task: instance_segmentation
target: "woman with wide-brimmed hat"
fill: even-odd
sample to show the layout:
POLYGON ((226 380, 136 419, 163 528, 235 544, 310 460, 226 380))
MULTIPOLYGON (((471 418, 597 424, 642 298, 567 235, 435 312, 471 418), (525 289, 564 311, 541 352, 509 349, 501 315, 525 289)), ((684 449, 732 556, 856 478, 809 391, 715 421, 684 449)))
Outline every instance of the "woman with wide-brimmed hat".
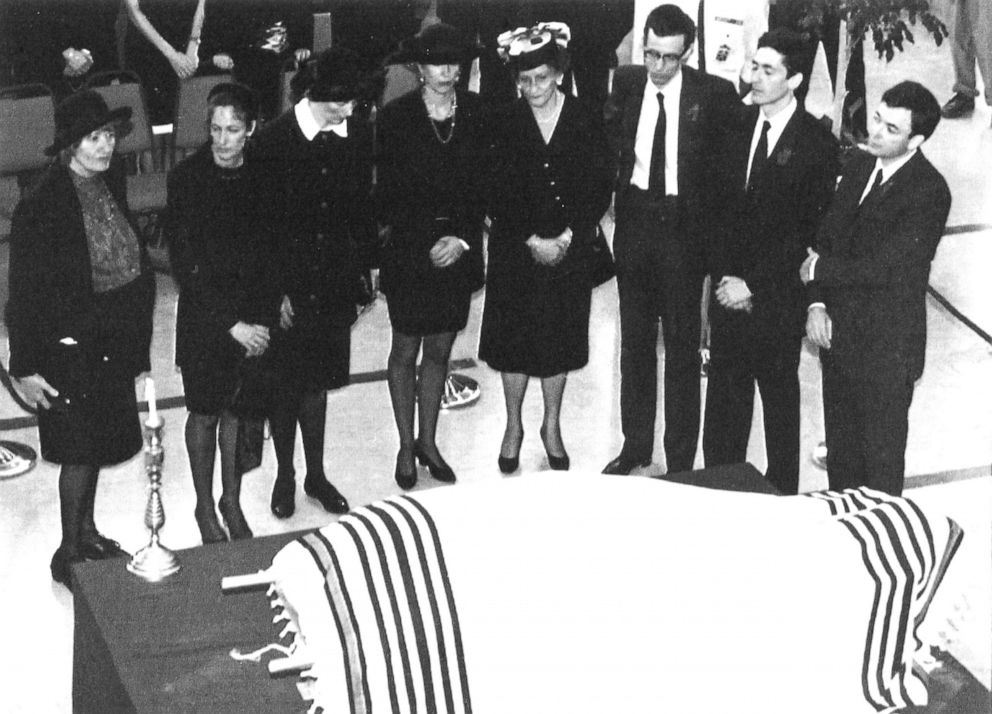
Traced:
POLYGON ((143 447, 134 386, 135 377, 150 369, 149 356, 155 286, 144 245, 128 213, 125 172, 113 154, 117 138, 129 130, 130 107, 111 111, 98 93, 86 89, 63 100, 55 110, 56 137, 45 153, 58 157, 16 207, 11 230, 7 322, 10 345, 10 372, 26 401, 37 406, 42 458, 62 465, 59 480, 62 540, 51 561, 52 578, 69 587, 71 563, 83 560, 127 556, 118 543, 98 533, 93 519, 99 469, 129 459, 143 447))
POLYGON ((375 244, 377 232, 372 205, 372 129, 367 111, 355 111, 381 92, 380 73, 367 70, 359 56, 343 47, 332 47, 311 60, 294 76, 293 90, 301 97, 294 107, 265 126, 255 138, 255 160, 263 176, 265 226, 273 238, 275 265, 282 291, 280 324, 286 334, 273 348, 272 359, 283 378, 270 423, 279 468, 271 497, 271 510, 279 519, 291 516, 295 509, 294 455, 297 423, 301 430, 306 466, 305 491, 331 513, 346 513, 348 502, 326 478, 323 464, 327 390, 343 387, 349 382, 350 330, 357 318, 357 305, 368 297, 362 283, 367 254, 375 244))
POLYGON ((477 96, 457 89, 460 66, 477 55, 480 49, 452 26, 441 23, 430 26, 403 43, 390 62, 411 64, 419 74, 420 86, 383 107, 378 124, 380 158, 377 188, 378 217, 389 233, 381 258, 381 288, 387 299, 392 330, 392 343, 388 363, 388 382, 400 443, 395 472, 396 482, 406 490, 417 483, 416 457, 437 480, 453 482, 456 476, 439 452, 435 439, 437 422, 454 337, 466 325, 472 293, 483 285, 482 232, 485 209, 483 185, 487 168, 488 134, 486 113, 477 96), (414 436, 414 412, 418 417, 419 434, 414 436), (418 375, 417 356, 423 351, 418 375))

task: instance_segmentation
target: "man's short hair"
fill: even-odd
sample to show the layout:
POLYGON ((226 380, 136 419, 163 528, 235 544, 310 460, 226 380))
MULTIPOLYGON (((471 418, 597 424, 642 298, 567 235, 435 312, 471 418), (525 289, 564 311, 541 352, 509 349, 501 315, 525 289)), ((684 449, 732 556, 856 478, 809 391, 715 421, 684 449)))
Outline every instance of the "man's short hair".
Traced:
POLYGON ((652 10, 645 21, 644 34, 645 39, 649 30, 659 37, 679 35, 683 36, 685 50, 695 41, 696 26, 692 19, 676 5, 670 4, 663 4, 652 10))
POLYGON ((908 109, 911 113, 911 135, 922 135, 926 140, 930 137, 938 124, 941 117, 941 109, 940 105, 932 93, 918 82, 906 80, 895 85, 884 92, 881 99, 887 106, 908 109))
POLYGON ((802 34, 787 28, 775 28, 761 35, 757 44, 757 48, 767 47, 775 51, 782 56, 783 63, 787 71, 787 76, 791 77, 799 72, 806 72, 810 57, 810 44, 802 34))

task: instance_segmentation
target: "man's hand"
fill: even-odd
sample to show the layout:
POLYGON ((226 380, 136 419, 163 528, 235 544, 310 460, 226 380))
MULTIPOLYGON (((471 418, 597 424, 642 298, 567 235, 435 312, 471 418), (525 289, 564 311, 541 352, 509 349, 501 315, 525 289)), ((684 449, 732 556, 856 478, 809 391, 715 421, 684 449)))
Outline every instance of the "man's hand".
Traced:
POLYGON ((234 62, 231 56, 226 53, 220 53, 213 55, 211 60, 214 66, 219 69, 226 71, 230 71, 234 69, 234 62))
POLYGON ((63 70, 64 75, 70 77, 79 77, 86 73, 93 65, 93 60, 90 52, 86 49, 78 50, 72 47, 68 47, 62 53, 65 63, 63 70))
POLYGON ((825 308, 820 306, 814 306, 809 308, 807 315, 806 330, 807 336, 812 343, 823 349, 829 349, 831 346, 832 330, 832 322, 825 308))
POLYGON ((269 329, 263 325, 251 324, 240 321, 229 329, 229 334, 245 348, 247 356, 252 357, 262 355, 268 347, 270 339, 269 329))
POLYGON ((739 277, 733 276, 724 276, 718 284, 716 291, 716 297, 721 306, 726 309, 735 310, 742 310, 749 307, 752 294, 745 281, 739 277))
POLYGON ((294 51, 294 57, 297 63, 301 63, 305 62, 309 59, 311 55, 311 51, 306 48, 299 48, 294 51))
POLYGON ((280 310, 280 327, 285 330, 287 330, 291 328, 293 324, 294 311, 289 298, 286 294, 282 299, 280 310))
POLYGON ((536 234, 527 239, 526 244, 530 250, 534 260, 539 264, 551 267, 558 265, 564 258, 568 248, 568 244, 563 238, 547 239, 539 237, 536 234))
POLYGON ((26 403, 41 409, 48 409, 52 406, 47 397, 59 397, 59 392, 53 387, 39 374, 34 374, 19 378, 12 377, 12 381, 26 403))
POLYGON ((465 251, 465 247, 458 237, 449 235, 439 238, 430 251, 429 256, 433 265, 438 268, 444 268, 449 266, 458 260, 465 251))
POLYGON ((819 258, 819 254, 811 248, 807 248, 808 255, 800 267, 799 272, 800 278, 803 284, 808 284, 811 280, 811 275, 813 263, 819 258))

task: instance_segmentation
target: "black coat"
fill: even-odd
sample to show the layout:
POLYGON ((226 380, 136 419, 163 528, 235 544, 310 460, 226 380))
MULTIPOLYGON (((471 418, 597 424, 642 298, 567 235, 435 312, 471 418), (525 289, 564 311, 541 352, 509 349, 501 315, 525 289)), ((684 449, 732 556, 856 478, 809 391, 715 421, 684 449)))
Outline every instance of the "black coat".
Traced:
POLYGON ((466 316, 471 293, 484 283, 482 230, 485 211, 484 187, 489 160, 489 122, 479 98, 474 94, 458 92, 454 130, 447 124, 438 129, 442 137, 452 136, 446 145, 437 139, 419 91, 413 91, 384 106, 378 121, 379 157, 376 200, 379 221, 389 229, 389 238, 381 253, 382 289, 390 299, 391 316, 403 302, 404 323, 427 328, 432 314, 446 313, 448 304, 457 315, 443 316, 429 332, 446 331, 464 326, 462 315, 466 316), (441 235, 456 235, 470 246, 453 265, 440 269, 434 267, 428 255, 431 249, 441 235))
POLYGON ((881 190, 859 206, 859 200, 874 170, 875 158, 861 153, 850 160, 844 171, 833 202, 820 225, 815 246, 820 255, 809 291, 810 302, 824 301, 833 326, 829 358, 843 370, 860 375, 901 368, 912 383, 923 374, 926 338, 926 292, 931 264, 949 212, 951 197, 945 180, 920 151, 881 185, 881 190))
POLYGON ((751 314, 724 310, 714 299, 710 304, 715 330, 746 329, 764 344, 785 346, 786 338, 800 338, 804 332, 806 312, 805 292, 797 271, 814 242, 816 231, 833 195, 839 170, 837 141, 820 123, 799 105, 776 143, 761 172, 747 189, 747 169, 753 132, 759 113, 758 107, 748 107, 743 112, 738 134, 725 162, 724 199, 729 208, 723 228, 716 233, 710 257, 710 270, 715 286, 724 275, 743 278, 752 293, 753 310, 751 314))
POLYGON ((168 180, 168 209, 164 231, 169 245, 173 272, 180 288, 176 321, 176 363, 182 367, 212 362, 214 369, 232 368, 244 349, 228 333, 238 321, 272 327, 278 323, 280 295, 268 240, 261 221, 263 203, 253 162, 249 158, 236 173, 216 167, 208 144, 180 163, 170 172, 168 180))
MULTIPOLYGON (((97 312, 89 250, 80 203, 68 169, 57 164, 48 168, 15 209, 10 237, 9 294, 6 317, 10 346, 10 373, 17 378, 45 371, 62 338, 71 337, 93 356, 106 357, 122 370, 134 376, 150 369, 149 357, 155 289, 155 284, 145 248, 142 243, 142 273, 132 285, 137 297, 126 324, 119 326, 113 340, 108 341, 97 312)), ((121 208, 127 213, 125 177, 122 164, 116 160, 103 178, 121 208)), ((132 225, 140 241, 141 233, 132 225)))

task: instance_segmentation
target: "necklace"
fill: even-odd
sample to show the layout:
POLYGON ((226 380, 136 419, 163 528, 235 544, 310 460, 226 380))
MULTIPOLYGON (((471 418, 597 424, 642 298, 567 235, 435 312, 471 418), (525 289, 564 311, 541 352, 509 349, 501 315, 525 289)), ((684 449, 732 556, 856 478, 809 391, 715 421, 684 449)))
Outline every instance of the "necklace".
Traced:
POLYGON ((556 122, 560 114, 563 104, 559 97, 558 93, 556 91, 555 98, 555 108, 553 112, 549 117, 542 119, 535 114, 535 118, 538 123, 544 125, 556 122))
POLYGON ((437 121, 430 116, 430 107, 426 100, 426 95, 424 95, 425 106, 427 106, 427 114, 429 122, 436 138, 442 145, 446 145, 452 140, 455 129, 456 120, 457 98, 457 94, 452 93, 450 111, 448 117, 451 122, 447 137, 443 137, 437 125, 446 120, 437 121))

